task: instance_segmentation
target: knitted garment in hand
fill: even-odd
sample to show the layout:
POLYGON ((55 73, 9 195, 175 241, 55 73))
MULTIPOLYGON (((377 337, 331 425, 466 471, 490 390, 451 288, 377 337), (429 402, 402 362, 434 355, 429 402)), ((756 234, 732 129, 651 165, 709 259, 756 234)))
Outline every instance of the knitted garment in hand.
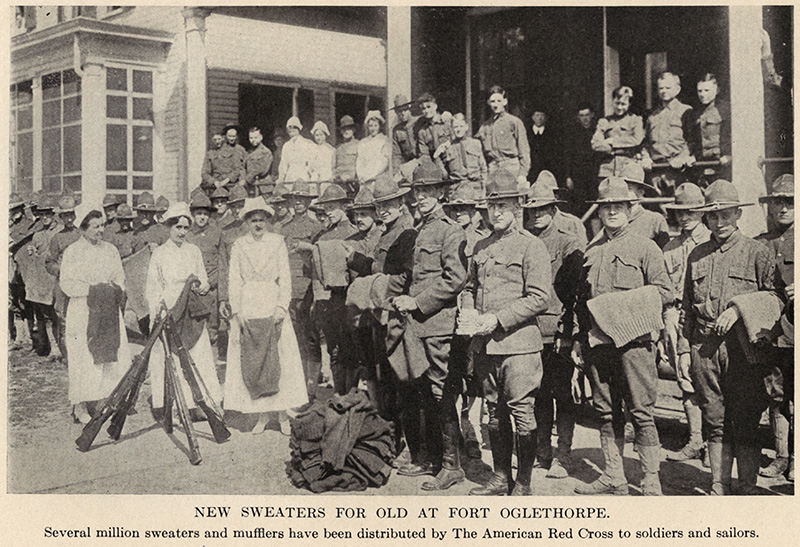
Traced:
POLYGON ((587 305, 594 321, 599 329, 612 340, 615 346, 619 348, 641 336, 653 332, 657 332, 664 328, 661 299, 658 288, 650 284, 640 288, 603 294, 588 301, 587 305))
POLYGON ((87 305, 89 312, 89 317, 87 325, 87 343, 94 360, 94 364, 113 363, 117 361, 120 342, 120 306, 122 302, 123 292, 120 287, 110 283, 103 283, 90 286, 87 301, 87 305))
POLYGON ((281 370, 278 349, 282 321, 276 323, 273 317, 267 318, 254 318, 242 323, 240 339, 241 349, 241 368, 243 380, 253 399, 278 393, 281 370))

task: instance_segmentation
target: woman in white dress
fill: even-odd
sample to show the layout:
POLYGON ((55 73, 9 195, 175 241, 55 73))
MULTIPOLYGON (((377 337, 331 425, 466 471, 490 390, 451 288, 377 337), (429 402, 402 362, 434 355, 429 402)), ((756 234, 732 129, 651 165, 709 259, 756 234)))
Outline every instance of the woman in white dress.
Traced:
POLYGON ((91 419, 86 402, 98 401, 108 396, 131 365, 131 357, 122 315, 118 310, 119 347, 114 351, 115 341, 111 341, 111 354, 116 353, 116 359, 98 363, 89 346, 90 314, 88 300, 91 287, 107 284, 111 290, 118 293, 120 300, 125 287, 125 277, 119 253, 113 245, 102 240, 105 220, 102 210, 90 210, 85 206, 76 219, 82 233, 80 239, 66 248, 62 259, 59 282, 61 288, 69 298, 66 314, 65 340, 69 359, 68 375, 69 381, 68 393, 75 418, 82 423, 88 423, 91 419), (119 290, 115 291, 111 284, 115 285, 119 290))
MULTIPOLYGON (((330 134, 327 125, 321 121, 317 121, 313 127, 311 133, 315 143, 315 153, 309 163, 309 167, 311 174, 311 182, 330 183, 333 179, 333 172, 335 165, 335 148, 326 141, 330 134)), ((320 195, 324 190, 324 186, 319 189, 320 195)))
MULTIPOLYGON (((193 274, 200 282, 194 289, 196 293, 202 296, 208 292, 210 288, 201 252, 197 246, 185 241, 186 236, 193 221, 190 212, 188 204, 180 202, 170 206, 164 215, 164 223, 169 229, 169 240, 154 250, 149 265, 146 289, 146 298, 150 309, 151 325, 158 316, 162 301, 170 308, 174 306, 183 289, 188 278, 193 274)), ((200 375, 214 401, 220 405, 222 398, 222 391, 216 372, 216 365, 208 333, 204 325, 201 335, 189 352, 196 365, 200 375)), ((159 342, 153 346, 150 358, 150 371, 153 414, 159 420, 164 414, 164 348, 159 342)), ((177 381, 181 386, 193 420, 198 421, 203 419, 202 413, 196 406, 191 395, 191 391, 178 367, 177 381)), ((174 357, 176 365, 178 360, 174 357)))
POLYGON ((366 129, 367 136, 358 142, 358 152, 356 162, 356 172, 359 182, 363 184, 371 181, 388 170, 392 151, 391 141, 383 132, 385 120, 378 110, 368 112, 364 122, 366 129))
POLYGON ((267 231, 268 204, 261 197, 247 199, 242 213, 249 231, 235 241, 231 250, 229 276, 229 302, 232 314, 229 336, 225 390, 225 409, 260 415, 252 434, 264 432, 269 420, 269 413, 277 412, 281 430, 286 436, 290 432, 286 410, 309 403, 299 349, 288 313, 291 297, 291 277, 286 246, 282 237, 267 231), (280 321, 278 347, 280 374, 277 393, 260 397, 254 399, 245 383, 242 370, 242 325, 247 321, 267 318, 280 321))

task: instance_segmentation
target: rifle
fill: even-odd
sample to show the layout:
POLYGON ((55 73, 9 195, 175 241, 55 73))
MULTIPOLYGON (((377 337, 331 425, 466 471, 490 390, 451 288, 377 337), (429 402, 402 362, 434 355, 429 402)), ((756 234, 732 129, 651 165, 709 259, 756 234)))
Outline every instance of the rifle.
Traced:
MULTIPOLYGON (((187 437, 189 452, 189 460, 192 465, 197 465, 202 462, 202 458, 188 411, 187 405, 182 389, 177 380, 174 362, 171 356, 171 350, 167 334, 162 332, 161 338, 164 345, 166 359, 165 360, 165 383, 169 385, 169 390, 165 385, 165 399, 166 401, 168 392, 173 392, 180 422, 186 433, 187 437)), ((168 426, 167 434, 172 432, 172 405, 171 400, 169 406, 165 405, 165 430, 168 426)))
POLYGON ((190 388, 194 403, 206 414, 212 432, 217 443, 223 443, 232 435, 223 422, 221 410, 211 396, 189 352, 184 346, 178 334, 174 328, 174 321, 168 313, 166 319, 165 332, 173 351, 178 357, 182 373, 190 388))
POLYGON ((159 338, 163 327, 163 322, 159 320, 155 324, 152 332, 142 352, 134 358, 132 366, 126 372, 123 377, 114 389, 99 412, 84 428, 79 438, 75 441, 79 450, 83 452, 88 451, 103 425, 113 414, 115 418, 109 428, 109 434, 114 440, 118 439, 128 411, 138 396, 139 387, 145 375, 152 347, 159 338))

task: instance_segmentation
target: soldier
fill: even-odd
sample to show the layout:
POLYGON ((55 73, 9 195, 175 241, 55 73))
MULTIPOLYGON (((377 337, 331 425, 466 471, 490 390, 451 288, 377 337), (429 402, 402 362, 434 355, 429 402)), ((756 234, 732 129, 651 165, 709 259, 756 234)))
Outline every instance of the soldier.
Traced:
POLYGON ((627 184, 634 201, 632 202, 629 221, 629 229, 638 235, 653 240, 662 249, 670 241, 669 228, 665 218, 662 214, 647 210, 637 201, 645 197, 648 190, 657 194, 658 190, 653 186, 645 182, 644 171, 638 162, 630 162, 624 167, 620 176, 627 184))
POLYGON ((712 233, 710 240, 695 247, 688 258, 681 316, 684 340, 678 348, 680 369, 689 368, 694 387, 699 393, 704 424, 708 437, 708 448, 712 479, 711 495, 730 495, 733 458, 737 460, 740 494, 755 494, 761 452, 757 432, 761 415, 768 406, 768 399, 762 376, 761 356, 753 353, 749 342, 743 345, 734 325, 743 314, 736 298, 753 293, 762 298, 756 306, 765 309, 779 300, 774 285, 774 260, 766 245, 741 235, 737 225, 742 205, 735 186, 728 181, 718 180, 711 184, 705 192, 705 206, 693 210, 705 212, 705 220, 712 233))
POLYGON ((459 445, 460 435, 455 399, 461 392, 461 382, 454 382, 448 389, 448 396, 444 397, 445 381, 448 375, 448 362, 455 325, 457 298, 466 283, 466 258, 463 250, 467 240, 464 231, 444 213, 441 203, 448 182, 438 167, 424 155, 420 165, 415 171, 412 186, 418 205, 421 221, 414 247, 414 261, 409 285, 406 275, 393 276, 389 290, 394 294, 405 293, 393 298, 393 305, 398 312, 406 315, 406 328, 404 336, 407 344, 415 344, 424 350, 425 362, 408 363, 412 368, 412 377, 420 388, 425 419, 426 440, 429 462, 412 461, 397 472, 402 475, 413 476, 436 473, 434 480, 422 484, 423 490, 443 490, 465 479, 460 463, 459 445))
MULTIPOLYGON (((9 208, 9 243, 10 265, 13 270, 13 277, 10 270, 9 284, 10 296, 9 324, 11 329, 14 324, 14 315, 13 310, 17 310, 25 321, 28 328, 28 338, 32 341, 31 336, 34 330, 34 322, 33 305, 26 306, 25 289, 22 272, 17 265, 24 260, 23 256, 25 244, 30 241, 34 229, 35 221, 25 214, 25 201, 16 194, 11 194, 9 208)), ((12 349, 19 349, 22 345, 21 341, 16 341, 12 349)), ((14 338, 17 330, 13 328, 14 338)))
POLYGON ((556 199, 553 189, 539 181, 532 186, 523 207, 531 211, 529 230, 545 244, 550 258, 552 283, 549 298, 549 307, 537 319, 544 346, 542 352, 542 379, 540 388, 535 400, 535 414, 538 436, 537 467, 548 470, 546 476, 552 478, 566 478, 571 468, 571 450, 577 407, 574 400, 573 387, 578 385, 578 371, 568 357, 571 349, 574 321, 574 300, 583 257, 583 248, 575 235, 555 225, 556 204, 564 201, 556 199), (554 413, 554 403, 556 408, 558 443, 555 458, 551 446, 551 435, 554 413))
POLYGON ((118 231, 107 240, 116 247, 120 254, 120 258, 123 260, 133 254, 136 240, 133 228, 133 222, 136 216, 132 209, 125 203, 117 205, 116 217, 119 227, 118 231))
POLYGON ((221 225, 233 216, 228 207, 229 192, 224 188, 217 188, 212 193, 210 197, 212 205, 214 209, 213 220, 221 225))
POLYGON ((163 195, 159 195, 155 202, 155 211, 156 209, 155 219, 157 224, 163 224, 164 220, 163 216, 165 212, 169 209, 170 203, 168 199, 163 195))
POLYGON ((632 89, 627 86, 619 86, 612 93, 613 113, 600 120, 591 141, 592 149, 602 155, 601 162, 597 176, 599 180, 612 176, 621 176, 622 169, 630 163, 637 161, 637 157, 641 156, 642 145, 645 135, 642 117, 629 111, 631 101, 634 95, 632 89))
POLYGON ((249 140, 252 148, 246 155, 244 162, 244 177, 240 182, 246 189, 249 197, 255 197, 257 193, 257 188, 261 183, 274 184, 269 178, 273 159, 272 153, 263 143, 263 136, 259 127, 251 127, 249 131, 249 140))
POLYGON ((504 170, 496 170, 489 176, 486 189, 489 213, 493 224, 493 235, 477 243, 462 304, 462 310, 473 310, 474 316, 470 319, 466 313, 459 316, 459 331, 473 335, 475 373, 482 383, 489 416, 488 426, 492 451, 494 472, 487 484, 470 490, 470 495, 530 495, 530 480, 537 448, 537 426, 534 413, 535 394, 542 378, 541 352, 543 347, 536 316, 547 310, 551 280, 547 249, 540 240, 520 228, 519 219, 521 212, 520 198, 524 196, 513 174, 504 170), (511 417, 517 432, 518 472, 514 481, 511 475, 511 457, 514 444, 511 417))
POLYGON ((104 229, 104 239, 109 242, 111 235, 119 231, 119 225, 116 219, 116 211, 119 204, 119 201, 116 195, 112 194, 106 194, 103 200, 102 206, 106 219, 106 223, 104 229))
POLYGON ((667 195, 672 195, 676 186, 686 180, 685 167, 692 164, 690 142, 694 135, 692 124, 692 108, 677 99, 681 89, 679 76, 669 72, 663 72, 658 78, 658 92, 661 102, 649 115, 646 122, 645 146, 642 152, 642 165, 646 171, 652 171, 651 179, 654 186, 667 195), (653 163, 668 163, 670 167, 654 168, 653 163))
POLYGON ((454 191, 462 185, 470 185, 476 194, 481 196, 485 194, 485 183, 488 170, 483 154, 480 141, 467 136, 468 125, 463 114, 459 113, 453 116, 451 124, 453 135, 453 140, 445 144, 441 154, 435 160, 445 169, 452 183, 448 191, 454 191))
POLYGON ((283 235, 283 229, 293 218, 292 210, 290 207, 288 198, 291 193, 291 188, 282 183, 273 187, 273 192, 271 196, 264 195, 265 200, 276 210, 273 218, 272 232, 283 235))
POLYGON ((779 287, 783 289, 787 302, 779 322, 773 329, 771 340, 774 356, 771 360, 772 364, 765 378, 765 383, 770 400, 769 410, 775 441, 776 457, 767 467, 758 471, 761 476, 772 478, 778 477, 785 473, 790 481, 794 481, 793 436, 794 368, 793 310, 794 300, 793 286, 794 264, 793 258, 794 244, 793 225, 794 219, 793 210, 794 184, 793 175, 785 174, 777 178, 773 183, 770 194, 759 199, 762 203, 766 202, 774 224, 772 231, 756 238, 766 244, 773 252, 776 264, 776 273, 779 280, 779 287))
POLYGON ((421 105, 422 115, 416 127, 417 131, 417 144, 419 157, 428 157, 438 163, 443 171, 443 167, 438 159, 442 154, 446 144, 452 140, 453 136, 452 128, 449 122, 451 117, 438 112, 438 105, 435 97, 429 93, 424 93, 416 101, 421 105))
POLYGON ((213 148, 207 152, 202 169, 201 175, 202 179, 201 185, 208 195, 216 188, 223 187, 229 188, 243 177, 245 153, 244 149, 237 143, 238 133, 235 127, 230 127, 212 136, 213 148))
POLYGON ((699 175, 698 182, 704 187, 718 178, 726 179, 730 177, 731 149, 731 128, 730 105, 725 101, 718 98, 718 86, 716 76, 712 73, 706 73, 697 84, 697 93, 701 104, 699 109, 693 111, 692 123, 695 133, 694 138, 690 141, 693 146, 691 150, 692 158, 701 161, 719 161, 721 165, 717 167, 705 167, 699 175))
POLYGON ((400 121, 392 129, 392 153, 391 170, 394 176, 410 180, 413 176, 413 170, 417 164, 415 160, 419 157, 417 139, 419 117, 413 115, 411 109, 415 101, 409 101, 405 95, 399 94, 394 97, 394 110, 400 121))
POLYGON ((226 273, 218 278, 219 317, 217 355, 220 360, 225 360, 227 356, 227 330, 229 325, 230 309, 228 302, 228 267, 230 254, 233 244, 237 238, 247 233, 248 229, 244 219, 239 216, 248 196, 246 191, 241 185, 236 185, 230 190, 227 213, 217 224, 221 232, 223 250, 220 271, 226 273))
POLYGON ((186 241, 195 245, 200 249, 208 279, 209 291, 200 297, 210 313, 207 323, 209 338, 212 346, 216 346, 219 326, 219 294, 218 290, 220 277, 227 275, 227 263, 221 229, 217 223, 210 222, 213 209, 210 199, 203 192, 193 195, 190 205, 190 211, 194 220, 186 237, 186 241))
MULTIPOLYGON (((323 226, 308 214, 308 205, 315 196, 312 192, 309 184, 304 181, 296 181, 288 195, 288 201, 295 213, 280 227, 279 232, 285 239, 289 253, 289 262, 292 279, 292 297, 289 310, 301 354, 309 399, 314 399, 319 378, 321 362, 321 354, 311 316, 313 297, 311 286, 312 270, 311 250, 307 247, 300 249, 300 242, 311 245, 323 230, 323 226)), ((277 198, 274 202, 279 214, 281 208, 288 210, 277 198)))
POLYGON ((667 459, 674 461, 685 461, 699 458, 703 455, 702 418, 699 395, 695 389, 688 369, 680 369, 677 351, 678 346, 687 342, 679 342, 681 334, 679 327, 679 311, 682 307, 683 289, 685 283, 686 265, 689 254, 697 245, 707 242, 711 235, 710 231, 702 222, 703 213, 691 210, 703 206, 705 202, 701 188, 691 183, 684 183, 678 187, 675 193, 675 204, 665 204, 665 208, 674 210, 682 233, 665 245, 663 250, 665 261, 675 298, 674 303, 668 305, 664 312, 664 352, 676 374, 678 385, 682 392, 682 402, 689 429, 689 441, 676 453, 668 454, 667 459))
POLYGON ((334 176, 334 182, 340 185, 349 193, 355 192, 356 172, 356 165, 358 150, 358 139, 355 138, 356 125, 352 117, 347 114, 341 118, 339 125, 339 130, 342 137, 342 141, 336 149, 334 176))
POLYGON ((134 233, 136 240, 134 250, 136 252, 148 244, 152 250, 166 242, 169 238, 169 229, 162 225, 156 222, 155 215, 160 209, 156 206, 154 198, 150 192, 143 192, 139 197, 134 208, 137 212, 137 223, 134 228, 134 233))
POLYGON ((603 474, 596 481, 576 487, 575 493, 627 495, 628 487, 622 463, 625 421, 622 409, 623 402, 632 415, 636 436, 636 444, 644 475, 641 484, 642 495, 661 495, 661 486, 658 473, 660 464, 660 443, 653 415, 658 382, 654 343, 661 326, 662 306, 674 301, 662 253, 655 243, 632 232, 628 224, 633 198, 623 178, 611 177, 601 183, 598 190, 598 215, 604 228, 587 248, 576 299, 576 315, 579 327, 578 335, 573 342, 572 358, 578 367, 587 367, 592 389, 593 404, 599 415, 601 445, 604 458, 603 474), (654 286, 658 293, 643 291, 633 291, 648 286, 654 286))
POLYGON ((481 141, 489 172, 502 168, 507 170, 516 176, 520 187, 528 188, 527 176, 531 165, 530 149, 524 124, 520 119, 506 112, 508 101, 506 92, 501 86, 492 86, 489 91, 488 104, 492 112, 492 117, 483 123, 475 136, 481 141))
MULTIPOLYGON (((555 205, 556 210, 552 221, 557 228, 575 236, 583 249, 588 243, 585 229, 580 219, 574 215, 562 211, 555 205)), ((550 171, 545 170, 540 172, 534 184, 538 183, 543 186, 550 189, 554 192, 558 190, 557 181, 550 171)), ((524 227, 530 231, 532 230, 532 219, 530 218, 529 209, 524 209, 523 213, 524 223, 524 227)), ((528 199, 532 199, 532 195, 528 195, 528 199)))
POLYGON ((296 116, 292 116, 286 123, 286 129, 290 139, 284 144, 281 150, 279 169, 279 174, 276 183, 290 182, 298 180, 310 180, 311 175, 309 162, 315 151, 314 143, 300 134, 303 127, 301 121, 296 116))

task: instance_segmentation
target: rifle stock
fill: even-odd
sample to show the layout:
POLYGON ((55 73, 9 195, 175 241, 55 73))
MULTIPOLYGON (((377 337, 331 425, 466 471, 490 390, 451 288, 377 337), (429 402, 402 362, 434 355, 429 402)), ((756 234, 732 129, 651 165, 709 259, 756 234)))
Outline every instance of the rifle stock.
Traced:
MULTIPOLYGON (((189 460, 192 465, 197 465, 202 462, 202 458, 189 414, 183 391, 177 380, 174 362, 170 355, 171 349, 168 342, 166 345, 167 355, 165 376, 168 380, 175 399, 179 420, 186 433, 189 452, 189 460)), ((170 417, 170 433, 172 429, 171 425, 171 408, 165 410, 165 423, 168 414, 170 417)))

